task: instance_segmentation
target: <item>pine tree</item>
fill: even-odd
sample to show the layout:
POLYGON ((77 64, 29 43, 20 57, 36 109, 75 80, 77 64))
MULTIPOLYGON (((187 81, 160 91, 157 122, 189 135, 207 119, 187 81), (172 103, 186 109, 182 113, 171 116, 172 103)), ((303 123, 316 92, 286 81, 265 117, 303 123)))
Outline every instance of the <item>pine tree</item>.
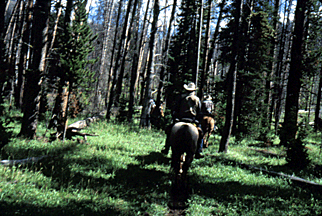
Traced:
MULTIPOLYGON (((263 102, 267 94, 264 83, 269 72, 268 64, 270 59, 269 52, 267 52, 271 42, 272 32, 271 24, 268 18, 270 9, 269 5, 263 1, 259 1, 256 3, 247 2, 253 7, 249 7, 243 4, 240 22, 240 29, 238 35, 238 52, 236 69, 237 71, 236 93, 234 113, 234 123, 232 132, 234 135, 251 134, 257 136, 260 134, 258 130, 263 122, 263 113, 265 113, 267 106, 263 102)), ((232 39, 231 35, 236 25, 232 19, 222 31, 219 36, 221 47, 220 61, 224 63, 229 63, 233 62, 233 52, 232 39)), ((236 10, 233 3, 230 7, 227 7, 228 15, 229 16, 234 14, 236 10)), ((222 85, 227 87, 227 84, 222 85)))
POLYGON ((173 37, 170 46, 169 51, 168 68, 168 72, 170 75, 169 82, 166 87, 166 96, 167 104, 171 106, 171 102, 173 102, 176 94, 181 93, 183 84, 189 82, 194 82, 196 78, 196 74, 197 44, 196 21, 197 23, 197 12, 198 6, 195 1, 186 0, 181 2, 180 12, 181 12, 178 16, 178 28, 173 37))
MULTIPOLYGON (((58 94, 56 101, 53 117, 56 116, 57 121, 57 133, 63 135, 59 138, 64 138, 64 132, 67 122, 67 112, 69 104, 69 97, 72 92, 77 92, 77 95, 83 93, 89 93, 93 88, 90 84, 94 82, 94 73, 88 69, 88 65, 95 63, 96 59, 88 59, 90 54, 93 50, 93 41, 97 38, 94 35, 87 22, 88 18, 88 15, 85 9, 87 0, 80 0, 75 2, 74 7, 74 18, 71 23, 67 22, 66 26, 58 37, 57 39, 58 43, 55 54, 58 59, 57 69, 55 71, 55 75, 59 79, 58 90, 58 94)), ((55 118, 52 118, 49 128, 53 127, 55 118)))
POLYGON ((70 82, 70 87, 76 86, 85 88, 89 88, 88 83, 93 81, 93 77, 94 73, 87 68, 88 64, 95 63, 96 59, 88 59, 89 54, 93 51, 93 47, 92 43, 97 38, 94 35, 87 22, 88 18, 88 15, 85 8, 87 0, 80 0, 75 2, 75 18, 72 22, 72 24, 67 27, 67 31, 63 33, 61 38, 59 38, 60 46, 57 53, 59 53, 62 72, 66 74, 66 80, 70 82))

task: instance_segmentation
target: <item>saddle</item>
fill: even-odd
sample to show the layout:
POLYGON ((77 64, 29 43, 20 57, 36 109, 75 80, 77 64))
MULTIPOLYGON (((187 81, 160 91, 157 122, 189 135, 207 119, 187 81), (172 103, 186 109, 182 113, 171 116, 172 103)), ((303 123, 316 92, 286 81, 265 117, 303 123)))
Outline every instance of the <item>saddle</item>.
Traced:
POLYGON ((199 121, 195 119, 187 118, 180 118, 182 119, 176 118, 175 121, 175 123, 180 122, 190 123, 194 125, 197 129, 199 133, 199 136, 202 137, 203 135, 203 131, 201 127, 199 126, 197 125, 199 125, 199 121))
POLYGON ((175 121, 175 123, 180 122, 190 123, 195 125, 197 128, 197 126, 199 123, 199 121, 195 119, 187 118, 180 118, 182 119, 176 118, 175 121))

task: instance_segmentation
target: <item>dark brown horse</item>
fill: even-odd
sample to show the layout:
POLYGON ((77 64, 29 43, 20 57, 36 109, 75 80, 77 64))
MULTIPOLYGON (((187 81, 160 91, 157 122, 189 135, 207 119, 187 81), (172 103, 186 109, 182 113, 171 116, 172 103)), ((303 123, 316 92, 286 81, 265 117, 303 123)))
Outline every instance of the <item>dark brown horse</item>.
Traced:
POLYGON ((199 136, 198 130, 193 124, 189 123, 182 122, 178 122, 172 127, 170 137, 170 143, 172 150, 172 159, 171 166, 174 172, 175 176, 175 184, 179 184, 183 182, 186 183, 186 178, 187 172, 194 158, 194 155, 197 149, 197 143, 199 136))
POLYGON ((209 143, 208 141, 210 136, 215 129, 215 122, 214 118, 213 118, 209 116, 204 116, 201 122, 201 126, 203 131, 204 137, 203 135, 204 145, 203 145, 206 149, 209 145, 209 143))

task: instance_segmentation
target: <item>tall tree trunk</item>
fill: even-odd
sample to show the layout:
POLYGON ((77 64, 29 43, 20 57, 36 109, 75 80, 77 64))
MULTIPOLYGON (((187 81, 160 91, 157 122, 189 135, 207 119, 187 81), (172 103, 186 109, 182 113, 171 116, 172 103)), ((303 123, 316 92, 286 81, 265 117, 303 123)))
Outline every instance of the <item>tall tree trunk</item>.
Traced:
POLYGON ((322 65, 320 71, 320 72, 318 89, 316 103, 315 111, 314 126, 314 130, 316 131, 318 130, 318 126, 320 122, 321 123, 319 120, 320 107, 321 103, 321 97, 322 81, 322 65))
POLYGON ((140 46, 139 59, 137 73, 138 77, 137 82, 135 86, 141 86, 141 88, 139 87, 137 89, 137 93, 139 97, 139 105, 143 105, 144 90, 144 86, 146 78, 145 77, 146 66, 148 61, 149 55, 150 54, 146 54, 146 47, 148 47, 148 43, 145 43, 145 41, 148 41, 148 32, 147 34, 149 24, 149 20, 151 20, 151 13, 149 13, 149 6, 151 1, 149 0, 147 1, 146 8, 141 33, 139 45, 140 46), (140 79, 141 77, 141 81, 140 83, 140 79))
POLYGON ((207 10, 206 29, 205 37, 204 42, 204 48, 202 58, 201 57, 202 63, 201 75, 200 84, 200 88, 198 92, 198 95, 201 100, 203 100, 203 96, 207 86, 206 85, 206 80, 208 76, 209 71, 206 71, 205 68, 206 68, 205 65, 207 61, 207 57, 209 52, 209 45, 210 29, 211 17, 212 5, 212 1, 210 0, 208 0, 207 10))
POLYGON ((49 14, 51 0, 37 0, 34 7, 34 12, 33 19, 31 40, 33 48, 32 53, 33 51, 30 68, 26 73, 26 92, 29 92, 24 98, 24 105, 29 105, 24 107, 24 112, 20 134, 22 136, 33 139, 36 138, 36 133, 38 121, 40 100, 40 94, 42 81, 41 64, 43 50, 47 48, 46 47, 44 41, 45 36, 45 32, 47 25, 47 21, 49 14))
MULTIPOLYGON (((116 89, 115 100, 115 104, 119 105, 119 101, 122 93, 123 80, 125 71, 125 64, 126 58, 129 48, 129 40, 131 37, 131 33, 135 15, 136 10, 137 6, 137 1, 135 1, 133 6, 132 17, 127 28, 124 40, 123 54, 121 63, 120 68, 119 76, 118 76, 116 89)), ((128 16, 130 15, 130 11, 132 2, 132 0, 130 0, 128 3, 128 16)))
POLYGON ((200 62, 201 44, 201 40, 203 25, 203 14, 204 16, 203 9, 203 0, 199 0, 201 1, 200 7, 199 20, 199 26, 198 37, 197 46, 198 44, 197 53, 196 70, 196 75, 195 79, 196 87, 198 84, 199 68, 200 62))
POLYGON ((30 44, 30 35, 32 18, 33 0, 29 0, 27 4, 26 10, 27 10, 25 19, 21 38, 22 44, 20 57, 18 65, 18 75, 17 82, 18 80, 16 91, 17 91, 16 98, 17 96, 16 101, 17 101, 16 106, 23 109, 23 100, 25 81, 25 73, 26 69, 27 61, 28 50, 30 49, 29 42, 30 44))
MULTIPOLYGON (((268 106, 267 107, 266 120, 263 121, 263 127, 267 127, 266 131, 270 131, 271 127, 272 115, 273 109, 272 111, 274 100, 272 99, 273 97, 273 78, 275 69, 275 65, 273 60, 270 60, 268 68, 272 70, 271 71, 266 80, 266 86, 267 96, 264 103, 268 106)), ((279 18, 279 8, 280 0, 275 0, 274 4, 273 19, 273 24, 272 28, 277 32, 278 31, 277 26, 277 25, 279 18)), ((276 36, 272 37, 270 50, 270 54, 272 57, 272 59, 276 59, 276 46, 277 42, 276 40, 276 36)))
POLYGON ((106 73, 107 60, 107 56, 109 49, 109 35, 110 25, 112 17, 112 13, 114 10, 114 0, 112 0, 110 5, 111 9, 108 13, 108 5, 109 5, 106 0, 105 2, 104 9, 104 27, 103 38, 102 55, 100 61, 100 66, 99 71, 98 78, 95 91, 94 110, 98 109, 99 111, 100 107, 100 92, 102 91, 102 87, 103 85, 101 77, 106 73))
MULTIPOLYGON (((137 43, 138 37, 138 35, 140 11, 138 11, 134 14, 132 15, 136 17, 136 20, 134 24, 133 39, 132 44, 132 49, 134 50, 132 63, 131 72, 130 84, 129 93, 129 103, 128 108, 129 112, 127 118, 128 122, 133 122, 134 109, 135 99, 136 85, 138 77, 138 64, 140 48, 139 43, 137 43)), ((138 5, 139 3, 139 8, 142 4, 142 0, 139 0, 138 5)))
MULTIPOLYGON (((57 127, 57 134, 61 134, 63 138, 64 134, 64 129, 66 124, 65 117, 66 113, 65 110, 67 105, 68 93, 67 95, 68 90, 67 89, 68 84, 66 74, 62 73, 61 72, 61 76, 58 82, 57 93, 55 100, 55 104, 53 110, 52 116, 48 126, 48 128, 57 127)), ((67 33, 67 29, 70 24, 74 0, 68 0, 66 4, 65 14, 64 21, 63 30, 66 34, 67 33)))
POLYGON ((4 55, 4 49, 5 45, 4 41, 5 33, 5 22, 4 24, 6 9, 5 11, 8 1, 6 0, 2 1, 0 1, 0 106, 3 102, 3 92, 2 90, 4 85, 6 81, 6 71, 4 55))
POLYGON ((114 76, 110 92, 110 96, 108 105, 108 109, 109 111, 115 102, 117 107, 119 102, 115 100, 115 99, 119 92, 117 92, 119 87, 117 86, 122 85, 123 75, 125 74, 121 74, 124 72, 119 67, 121 59, 122 53, 123 50, 123 56, 126 55, 126 41, 127 43, 126 36, 128 27, 131 4, 132 4, 132 0, 129 0, 128 3, 126 13, 123 24, 122 32, 118 48, 117 49, 117 53, 115 61, 114 72, 112 73, 116 76, 114 76))
POLYGON ((168 52, 169 44, 171 36, 171 32, 173 25, 173 21, 174 21, 177 4, 177 0, 173 0, 172 10, 171 13, 169 21, 168 29, 163 47, 162 51, 162 55, 163 57, 161 60, 160 76, 160 80, 158 88, 156 103, 156 107, 160 107, 161 103, 161 98, 162 90, 164 85, 165 79, 165 71, 166 63, 168 60, 168 52))
POLYGON ((151 82, 152 78, 151 75, 152 65, 154 53, 154 49, 155 35, 157 31, 157 24, 159 13, 159 0, 155 0, 153 10, 153 19, 151 28, 151 32, 149 44, 149 55, 150 57, 148 62, 147 71, 147 76, 145 92, 144 97, 143 107, 141 115, 140 126, 141 127, 145 127, 149 125, 149 123, 145 120, 147 120, 149 101, 151 97, 152 99, 151 88, 151 82))
POLYGON ((274 128, 275 126, 275 134, 277 134, 279 129, 279 124, 282 106, 282 101, 284 81, 284 76, 282 72, 283 70, 285 50, 287 50, 286 55, 288 55, 288 49, 284 46, 286 46, 287 37, 288 33, 287 29, 290 24, 290 17, 291 5, 292 0, 289 0, 289 5, 285 4, 284 14, 288 14, 284 17, 283 23, 287 23, 283 25, 281 34, 280 38, 281 38, 279 47, 278 56, 276 67, 275 82, 276 82, 274 90, 274 98, 276 106, 275 107, 274 113, 275 123, 274 128))
POLYGON ((232 59, 227 76, 227 102, 226 109, 225 122, 219 148, 219 152, 225 152, 225 154, 228 150, 229 141, 232 129, 233 124, 234 110, 234 104, 235 96, 234 98, 235 93, 236 79, 236 67, 238 54, 239 44, 239 25, 241 13, 242 1, 240 0, 236 0, 235 4, 236 6, 236 11, 234 17, 235 21, 234 22, 234 29, 233 42, 232 47, 233 45, 232 54, 232 59))
MULTIPOLYGON (((220 26, 223 14, 223 9, 225 5, 226 1, 227 0, 222 0, 222 1, 219 5, 220 9, 218 18, 215 30, 213 34, 211 42, 208 53, 207 52, 207 57, 205 58, 203 71, 204 71, 207 73, 210 69, 211 61, 214 54, 215 49, 216 45, 217 38, 219 31, 220 26)), ((203 93, 203 92, 198 96, 201 98, 203 93)), ((216 67, 213 69, 216 70, 216 67)), ((213 64, 216 65, 216 63, 213 64)), ((202 87, 204 86, 202 85, 201 85, 202 87)))
MULTIPOLYGON (((117 39, 118 29, 121 13, 122 12, 123 0, 120 0, 119 3, 117 19, 116 27, 114 37, 113 47, 112 49, 110 65, 108 75, 109 73, 109 77, 107 87, 106 104, 107 106, 106 119, 110 119, 112 104, 113 106, 113 101, 114 93, 113 93, 116 82, 117 72, 116 67, 115 65, 113 70, 114 53, 116 49, 117 43, 117 39)), ((115 60, 115 64, 116 66, 116 62, 115 60)), ((119 49, 121 46, 120 44, 119 49)))
POLYGON ((285 116, 281 136, 280 134, 281 144, 287 146, 288 142, 295 140, 297 131, 297 124, 299 104, 299 94, 301 86, 302 71, 303 49, 303 41, 304 25, 306 6, 306 0, 298 0, 295 13, 295 21, 294 33, 291 52, 291 61, 289 75, 288 79, 286 100, 285 111, 285 116))

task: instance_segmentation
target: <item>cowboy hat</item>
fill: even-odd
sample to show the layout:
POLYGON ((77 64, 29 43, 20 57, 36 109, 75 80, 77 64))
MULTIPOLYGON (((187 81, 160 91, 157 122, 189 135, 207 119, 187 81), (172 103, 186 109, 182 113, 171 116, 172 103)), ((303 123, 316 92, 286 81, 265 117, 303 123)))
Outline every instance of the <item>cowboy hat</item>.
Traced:
POLYGON ((206 98, 206 100, 212 100, 212 97, 209 95, 207 95, 206 98))
POLYGON ((187 85, 185 83, 183 87, 188 91, 195 91, 197 89, 195 85, 195 83, 191 82, 187 85))

